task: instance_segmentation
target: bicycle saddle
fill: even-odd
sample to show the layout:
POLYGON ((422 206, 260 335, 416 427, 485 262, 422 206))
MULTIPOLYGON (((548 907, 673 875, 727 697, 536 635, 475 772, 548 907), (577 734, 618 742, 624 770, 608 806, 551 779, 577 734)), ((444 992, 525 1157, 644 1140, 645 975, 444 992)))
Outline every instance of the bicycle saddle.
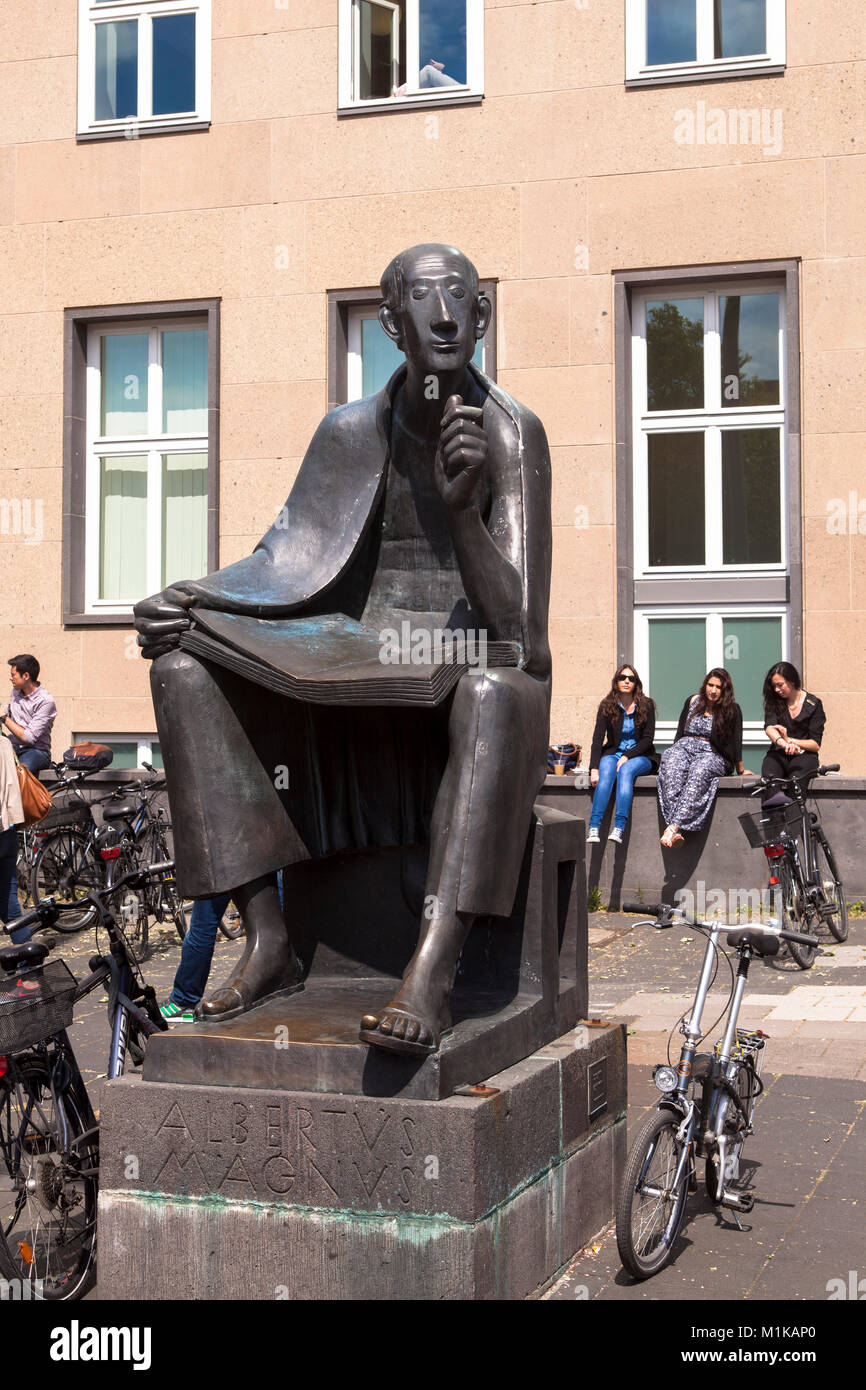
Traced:
POLYGON ((788 806, 793 804, 793 799, 780 791, 778 791, 764 801, 761 806, 766 810, 781 810, 788 806))
POLYGON ((736 950, 747 944, 755 954, 762 956, 772 956, 778 954, 780 947, 780 938, 773 933, 765 931, 759 928, 752 928, 728 932, 727 937, 727 944, 736 950))
POLYGON ((113 805, 110 801, 103 804, 102 812, 103 820, 108 821, 127 818, 134 816, 136 812, 137 808, 134 804, 128 801, 114 802, 113 805))
POLYGON ((23 943, 9 945, 0 949, 0 969, 11 974, 20 968, 32 968, 41 964, 49 953, 49 947, 43 942, 32 941, 23 943))

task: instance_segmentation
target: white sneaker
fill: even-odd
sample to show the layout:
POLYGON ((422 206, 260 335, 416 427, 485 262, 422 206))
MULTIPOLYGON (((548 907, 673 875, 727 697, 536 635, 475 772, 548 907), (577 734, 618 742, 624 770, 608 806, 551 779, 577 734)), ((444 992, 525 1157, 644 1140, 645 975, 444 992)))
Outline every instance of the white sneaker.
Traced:
POLYGON ((600 837, 598 829, 594 827, 590 827, 587 834, 587 844, 596 844, 600 843, 600 837))
POLYGON ((623 830, 615 826, 611 831, 607 839, 621 845, 623 839, 623 830))

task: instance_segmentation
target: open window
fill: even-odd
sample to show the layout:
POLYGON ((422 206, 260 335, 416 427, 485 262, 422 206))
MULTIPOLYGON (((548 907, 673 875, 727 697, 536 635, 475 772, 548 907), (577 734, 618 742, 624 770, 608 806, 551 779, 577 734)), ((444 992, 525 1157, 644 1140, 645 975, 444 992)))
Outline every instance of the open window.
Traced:
POLYGON ((405 105, 426 105, 440 101, 478 99, 483 90, 483 0, 340 0, 340 110, 353 110, 405 105))

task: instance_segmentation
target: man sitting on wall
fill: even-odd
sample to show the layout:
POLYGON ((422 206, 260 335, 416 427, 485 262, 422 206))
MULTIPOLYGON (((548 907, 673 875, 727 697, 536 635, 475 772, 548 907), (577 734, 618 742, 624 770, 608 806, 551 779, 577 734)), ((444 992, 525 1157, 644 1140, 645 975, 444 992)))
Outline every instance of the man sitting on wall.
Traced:
POLYGON ((40 663, 33 655, 21 654, 8 660, 11 671, 12 691, 9 703, 0 708, 0 720, 9 734, 20 763, 36 775, 51 763, 51 731, 57 712, 54 699, 39 682, 40 663))

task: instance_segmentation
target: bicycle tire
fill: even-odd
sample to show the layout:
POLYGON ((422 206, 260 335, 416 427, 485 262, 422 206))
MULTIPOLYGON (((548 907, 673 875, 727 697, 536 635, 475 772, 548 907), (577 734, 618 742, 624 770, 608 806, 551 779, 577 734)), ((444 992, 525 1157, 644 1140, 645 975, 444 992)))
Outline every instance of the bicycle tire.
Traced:
POLYGON ((684 1165, 680 1183, 671 1199, 640 1192, 647 1184, 669 1189, 682 1154, 682 1146, 676 1138, 681 1121, 679 1115, 667 1110, 657 1110, 649 1115, 637 1135, 628 1156, 618 1196, 616 1214, 616 1236, 618 1250, 624 1269, 636 1279, 643 1280, 657 1273, 670 1262, 683 1220, 689 1185, 689 1161, 684 1165), (653 1177, 660 1178, 661 1182, 653 1182, 653 1177))
POLYGON ((43 1055, 21 1054, 0 1083, 0 1272, 6 1280, 15 1280, 22 1298, 27 1285, 30 1298, 46 1301, 69 1301, 82 1298, 96 1280, 96 1226, 98 1179, 98 1133, 91 1130, 92 1118, 76 1096, 74 1081, 57 1094, 52 1091, 49 1063, 43 1055), (62 1140, 64 1119, 70 1143, 65 1151, 62 1140))
POLYGON ((238 939, 244 932, 244 922, 233 901, 231 901, 218 925, 220 933, 226 938, 232 940, 238 939))
POLYGON ((835 903, 835 912, 823 918, 831 934, 837 942, 842 943, 847 939, 849 930, 847 904, 843 885, 839 883, 835 860, 826 837, 812 830, 813 860, 825 900, 829 903, 835 903))
MULTIPOLYGON (((30 882, 30 895, 34 905, 51 895, 60 900, 74 903, 94 889, 102 889, 105 880, 101 862, 88 835, 74 828, 63 827, 52 833, 45 839, 35 857, 30 882)), ((90 925, 96 918, 96 909, 89 905, 84 910, 64 909, 58 916, 52 929, 67 934, 76 932, 90 925)))
MULTIPOLYGON (((809 933, 810 927, 804 908, 800 887, 795 881, 791 863, 787 855, 778 861, 779 886, 781 891, 783 916, 789 930, 809 933)), ((801 970, 810 969, 816 958, 818 943, 811 947, 789 940, 785 944, 791 957, 801 970)))
MULTIPOLYGON (((143 891, 127 886, 119 899, 111 901, 118 925, 126 942, 132 960, 140 964, 146 956, 149 933, 148 900, 143 891)), ((116 859, 107 861, 106 887, 109 888, 123 876, 140 868, 134 850, 124 847, 116 859)))

